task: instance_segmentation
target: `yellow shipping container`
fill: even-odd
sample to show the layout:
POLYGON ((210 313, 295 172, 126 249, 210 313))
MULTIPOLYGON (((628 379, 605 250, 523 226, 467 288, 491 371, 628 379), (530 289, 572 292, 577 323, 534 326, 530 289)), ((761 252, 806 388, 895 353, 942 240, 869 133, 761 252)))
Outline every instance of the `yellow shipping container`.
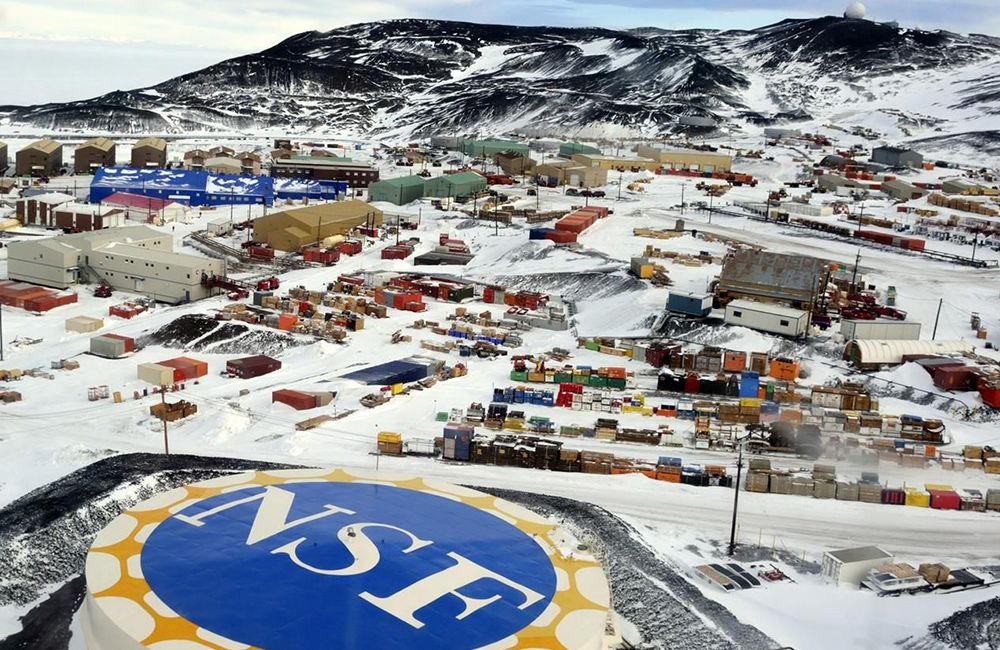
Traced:
POLYGON ((753 408, 756 407, 760 407, 762 400, 758 398, 740 398, 740 407, 749 407, 753 408))
POLYGON ((924 484, 924 489, 929 492, 933 490, 934 491, 953 491, 954 489, 952 485, 946 484, 926 483, 928 484, 924 484))
POLYGON ((653 266, 650 264, 640 265, 639 271, 639 275, 640 279, 650 279, 653 274, 653 266))
POLYGON ((651 407, 642 407, 641 410, 641 414, 645 416, 650 416, 654 415, 654 409, 651 407))
POLYGON ((391 391, 393 395, 397 395, 402 393, 404 385, 402 383, 392 384, 391 391))
POLYGON ((401 434, 392 432, 380 432, 377 439, 379 443, 402 443, 402 438, 401 434))
POLYGON ((928 508, 930 507, 930 493, 913 488, 906 488, 906 496, 905 505, 910 506, 928 508))

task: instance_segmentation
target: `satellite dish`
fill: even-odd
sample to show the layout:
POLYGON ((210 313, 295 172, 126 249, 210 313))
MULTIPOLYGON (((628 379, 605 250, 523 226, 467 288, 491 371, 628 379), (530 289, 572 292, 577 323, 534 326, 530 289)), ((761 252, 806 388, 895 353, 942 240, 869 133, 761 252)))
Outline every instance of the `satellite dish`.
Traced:
POLYGON ((844 12, 844 17, 850 19, 858 19, 856 20, 864 19, 866 12, 866 8, 862 3, 855 0, 849 4, 844 12))

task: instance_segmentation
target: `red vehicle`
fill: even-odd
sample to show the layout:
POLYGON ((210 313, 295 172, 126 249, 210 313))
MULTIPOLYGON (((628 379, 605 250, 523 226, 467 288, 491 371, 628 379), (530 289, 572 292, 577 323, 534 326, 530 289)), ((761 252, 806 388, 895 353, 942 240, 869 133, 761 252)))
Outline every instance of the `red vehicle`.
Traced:
POLYGON ((876 305, 876 298, 874 294, 868 293, 855 293, 849 295, 848 298, 849 302, 867 305, 876 305))
POLYGON ((854 305, 843 308, 842 313, 843 318, 858 320, 875 320, 878 315, 876 311, 860 306, 852 306, 854 305))
POLYGON ((94 289, 94 296, 100 298, 107 298, 112 296, 112 286, 103 283, 94 289))
POLYGON ((811 318, 811 322, 822 330, 825 330, 832 326, 832 321, 831 317, 825 314, 814 313, 811 318))
POLYGON ((230 292, 227 295, 228 298, 235 301, 247 298, 249 297, 249 292, 245 289, 241 288, 230 292))
POLYGON ((906 320, 907 314, 906 312, 892 307, 884 306, 880 306, 877 311, 879 316, 896 320, 906 320))

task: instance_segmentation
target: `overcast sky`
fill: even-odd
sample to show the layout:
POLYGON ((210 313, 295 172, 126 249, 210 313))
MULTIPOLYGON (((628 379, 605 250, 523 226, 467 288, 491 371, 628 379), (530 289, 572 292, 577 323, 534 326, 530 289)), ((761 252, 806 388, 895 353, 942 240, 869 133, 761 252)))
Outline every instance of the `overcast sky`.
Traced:
MULTIPOLYGON (((144 3, 131 0, 2 0, 0 7, 0 58, 15 65, 16 73, 8 72, 0 90, 0 104, 19 104, 80 99, 115 90, 147 86, 234 56, 263 49, 293 34, 310 30, 327 30, 352 23, 404 17, 433 18, 514 24, 621 27, 652 26, 667 28, 753 28, 791 17, 811 17, 842 13, 848 0, 492 0, 373 0, 347 3, 340 0, 158 0, 144 3)), ((1000 0, 868 0, 869 17, 922 28, 1000 34, 1000 16, 995 16, 1000 0)))

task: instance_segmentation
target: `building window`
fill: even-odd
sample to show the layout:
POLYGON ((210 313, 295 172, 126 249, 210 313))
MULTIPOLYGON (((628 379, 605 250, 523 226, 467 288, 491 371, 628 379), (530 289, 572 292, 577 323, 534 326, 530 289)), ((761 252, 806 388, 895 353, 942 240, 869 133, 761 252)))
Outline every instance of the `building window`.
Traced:
POLYGON ((780 326, 785 327, 789 326, 789 324, 790 324, 788 320, 780 320, 779 322, 780 326))
POLYGON ((742 318, 742 312, 737 310, 734 310, 733 312, 733 316, 736 318, 742 318))

